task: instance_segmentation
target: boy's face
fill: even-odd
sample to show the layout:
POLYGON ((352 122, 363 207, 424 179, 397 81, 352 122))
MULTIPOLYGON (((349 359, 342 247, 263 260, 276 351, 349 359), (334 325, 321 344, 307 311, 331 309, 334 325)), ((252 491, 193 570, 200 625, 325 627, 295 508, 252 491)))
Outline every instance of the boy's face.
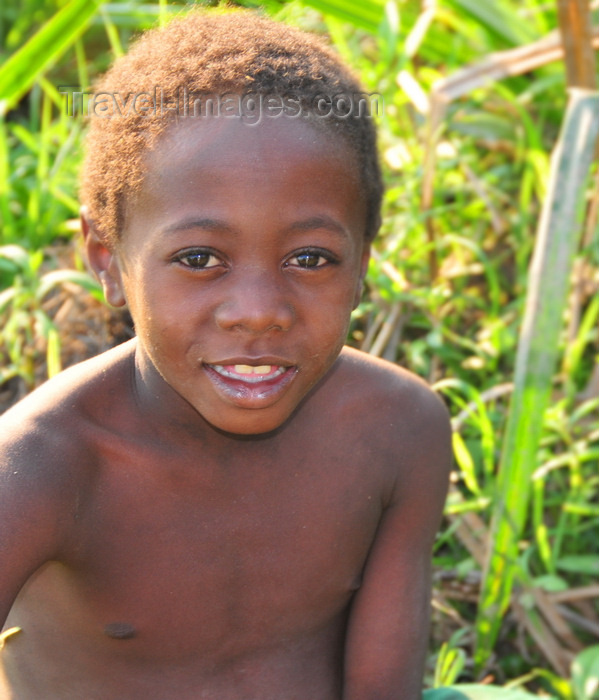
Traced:
POLYGON ((125 228, 105 274, 127 302, 135 324, 143 366, 150 367, 159 386, 160 377, 215 427, 231 433, 256 434, 270 431, 281 425, 333 364, 345 340, 352 308, 357 304, 369 253, 364 240, 365 209, 355 155, 332 133, 286 117, 249 125, 236 118, 194 118, 167 131, 145 161, 146 175, 136 200, 127 203, 125 228))

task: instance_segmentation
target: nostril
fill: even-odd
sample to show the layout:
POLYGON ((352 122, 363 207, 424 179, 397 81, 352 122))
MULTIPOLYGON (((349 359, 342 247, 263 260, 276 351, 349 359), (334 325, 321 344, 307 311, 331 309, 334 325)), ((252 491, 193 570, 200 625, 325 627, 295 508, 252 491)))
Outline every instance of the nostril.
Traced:
POLYGON ((266 303, 260 303, 247 298, 231 300, 220 305, 214 314, 216 323, 220 328, 229 330, 236 329, 256 333, 262 333, 270 331, 286 331, 292 326, 295 316, 292 305, 281 302, 275 303, 273 299, 266 303))

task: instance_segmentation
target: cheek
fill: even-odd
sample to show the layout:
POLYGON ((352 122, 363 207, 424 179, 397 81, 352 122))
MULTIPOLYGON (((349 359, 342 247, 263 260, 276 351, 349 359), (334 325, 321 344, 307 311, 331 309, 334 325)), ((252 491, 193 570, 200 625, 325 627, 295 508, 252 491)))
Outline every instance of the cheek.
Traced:
POLYGON ((182 312, 191 310, 190 305, 185 303, 186 299, 169 277, 157 271, 151 271, 146 274, 140 273, 129 275, 125 280, 128 303, 131 312, 138 325, 156 322, 160 319, 163 324, 170 325, 180 316, 182 312))
POLYGON ((342 280, 323 292, 314 294, 311 300, 311 304, 314 311, 320 315, 326 315, 331 323, 338 324, 342 324, 346 322, 353 309, 354 300, 359 283, 358 273, 342 280))
POLYGON ((169 348, 173 348, 181 338, 184 325, 180 316, 176 311, 176 305, 168 295, 160 293, 160 286, 147 286, 142 283, 130 287, 127 295, 129 311, 133 320, 136 335, 152 353, 152 349, 168 354, 169 348))
POLYGON ((355 287, 347 287, 339 290, 335 295, 314 295, 309 304, 304 310, 304 325, 311 337, 311 342, 316 348, 325 346, 339 349, 345 343, 350 324, 355 295, 355 287))

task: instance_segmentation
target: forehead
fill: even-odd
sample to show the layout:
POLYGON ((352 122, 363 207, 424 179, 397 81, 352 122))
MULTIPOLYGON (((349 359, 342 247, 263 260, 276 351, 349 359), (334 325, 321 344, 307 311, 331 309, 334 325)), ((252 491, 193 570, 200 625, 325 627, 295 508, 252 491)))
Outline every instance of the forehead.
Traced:
POLYGON ((152 216, 162 220, 199 206, 207 210, 214 209, 216 215, 225 206, 234 217, 236 210, 242 215, 252 215, 252 202, 258 215, 301 217, 307 215, 310 208, 332 209, 337 216, 342 212, 363 235, 365 216, 365 204, 361 189, 357 154, 332 129, 284 116, 251 125, 241 119, 221 116, 182 119, 163 133, 152 150, 146 154, 143 165, 144 178, 139 192, 127 208, 127 213, 145 219, 152 216))
POLYGON ((310 115, 305 119, 283 115, 277 118, 265 118, 257 123, 248 122, 239 117, 211 116, 181 118, 177 123, 167 128, 158 139, 155 147, 146 155, 145 162, 148 167, 147 173, 151 175, 157 173, 152 164, 164 167, 164 158, 170 159, 174 158, 192 161, 197 165, 197 156, 208 162, 212 159, 221 162, 249 157, 257 164, 264 160, 284 168, 288 158, 301 156, 304 160, 329 158, 344 164, 346 177, 359 181, 359 165, 357 155, 344 139, 323 123, 327 120, 310 115))

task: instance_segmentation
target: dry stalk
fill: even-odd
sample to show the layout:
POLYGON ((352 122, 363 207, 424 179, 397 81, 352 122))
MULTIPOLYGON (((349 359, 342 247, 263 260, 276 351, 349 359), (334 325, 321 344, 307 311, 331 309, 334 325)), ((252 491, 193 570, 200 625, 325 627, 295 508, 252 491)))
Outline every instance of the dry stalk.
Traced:
POLYGON ((591 16, 589 0, 558 0, 558 15, 561 34, 565 51, 565 61, 568 86, 592 89, 596 89, 595 57, 591 39, 592 35, 591 16))
POLYGON ((599 598, 599 584, 596 584, 587 586, 549 594, 551 599, 555 603, 569 603, 575 601, 593 598, 599 598))
POLYGON ((381 309, 369 324, 363 341, 361 346, 362 350, 369 353, 375 338, 385 320, 387 312, 383 309, 381 309))
POLYGON ((539 610, 555 634, 567 647, 575 652, 583 651, 584 646, 576 636, 561 614, 558 606, 554 604, 545 592, 539 588, 531 588, 530 591, 539 610))
MULTIPOLYGON (((479 399, 481 402, 486 403, 510 394, 514 388, 514 384, 511 382, 497 385, 488 389, 480 394, 479 399)), ((474 401, 470 401, 466 406, 459 414, 452 419, 452 425, 454 430, 459 430, 463 424, 478 408, 478 403, 474 401)))
POLYGON ((533 639, 540 650, 556 672, 563 677, 568 677, 570 665, 574 655, 569 651, 561 647, 550 628, 538 614, 533 610, 527 609, 515 595, 512 600, 512 609, 520 625, 524 627, 533 639))
POLYGON ((468 623, 451 604, 447 601, 442 593, 437 590, 433 591, 432 606, 437 610, 448 617, 460 627, 462 628, 466 628, 470 625, 468 623))
POLYGON ((396 327, 400 323, 403 306, 402 302, 396 302, 392 307, 388 315, 384 320, 376 337, 369 350, 369 353, 377 357, 381 357, 396 327))
POLYGON ((576 613, 565 606, 557 606, 557 609, 564 619, 570 620, 574 625, 587 632, 592 634, 599 639, 599 623, 593 621, 588 619, 582 615, 576 613))
MULTIPOLYGON (((491 82, 523 74, 542 67, 550 63, 565 59, 565 52, 560 33, 556 30, 544 37, 528 45, 491 54, 482 61, 457 71, 452 75, 437 82, 433 88, 432 95, 432 102, 436 100, 446 104, 473 91, 491 82)), ((599 27, 591 27, 590 32, 590 44, 594 50, 599 48, 599 27)))
MULTIPOLYGON (((453 515, 448 515, 449 521, 457 523, 456 528, 456 533, 458 538, 471 555, 478 565, 482 568, 485 562, 488 539, 488 528, 476 512, 466 512, 453 515)), ((457 488, 452 484, 449 489, 450 495, 455 496, 458 492, 457 488)))
MULTIPOLYGON (((431 248, 429 255, 429 264, 432 281, 438 275, 438 262, 435 248, 436 230, 430 213, 433 207, 437 149, 444 126, 444 120, 448 106, 453 101, 488 83, 510 77, 524 74, 553 62, 565 59, 566 55, 560 32, 556 30, 539 40, 525 46, 491 54, 482 61, 459 70, 453 74, 437 82, 434 86, 427 105, 423 105, 421 97, 416 100, 418 110, 427 114, 428 119, 421 193, 421 210, 424 216, 427 235, 431 248)), ((599 49, 599 27, 589 27, 589 46, 594 50, 599 49)), ((403 90, 406 81, 398 75, 398 83, 403 90)), ((409 90, 405 90, 406 94, 410 96, 409 90)))

